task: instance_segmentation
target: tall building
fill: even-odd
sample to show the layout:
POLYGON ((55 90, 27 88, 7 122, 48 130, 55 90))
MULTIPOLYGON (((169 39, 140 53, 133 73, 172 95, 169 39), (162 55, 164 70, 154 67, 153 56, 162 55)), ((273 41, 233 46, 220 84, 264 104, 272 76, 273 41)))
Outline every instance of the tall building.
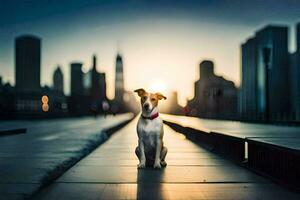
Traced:
POLYGON ((71 96, 82 96, 84 93, 83 80, 82 63, 71 63, 71 96))
POLYGON ((291 103, 292 119, 295 120, 300 120, 300 23, 298 23, 296 27, 296 33, 297 49, 294 53, 290 55, 290 70, 291 98, 291 103))
POLYGON ((35 36, 27 35, 23 35, 16 38, 15 43, 15 77, 16 89, 19 91, 36 91, 40 90, 40 80, 41 58, 41 39, 35 36))
POLYGON ((97 70, 97 60, 95 55, 93 55, 93 64, 91 72, 91 86, 90 91, 92 99, 97 100, 100 98, 100 89, 99 74, 97 70))
POLYGON ((95 54, 93 57, 93 66, 91 71, 92 73, 92 79, 91 84, 92 82, 91 89, 91 95, 92 99, 100 101, 102 101, 106 100, 106 86, 105 73, 99 73, 97 70, 97 60, 95 54))
POLYGON ((103 102, 103 100, 107 100, 106 89, 106 74, 104 73, 99 73, 99 77, 100 91, 100 98, 103 102))
POLYGON ((187 106, 190 115, 202 117, 207 118, 232 119, 236 117, 237 101, 237 90, 234 83, 214 74, 214 63, 209 60, 205 60, 200 63, 199 67, 200 75, 200 79, 195 82, 194 98, 188 102, 187 106))
POLYGON ((122 58, 120 54, 118 54, 116 58, 116 66, 115 83, 115 96, 114 101, 117 103, 122 104, 123 102, 124 90, 124 86, 123 63, 122 58))
POLYGON ((54 91, 62 94, 64 93, 63 82, 63 75, 60 67, 58 66, 54 72, 53 77, 53 89, 54 91))
POLYGON ((241 60, 242 64, 241 75, 241 87, 239 103, 240 104, 239 108, 239 112, 243 114, 245 118, 246 117, 250 119, 256 118, 258 113, 257 108, 257 70, 256 65, 257 61, 256 46, 256 39, 254 38, 250 38, 246 43, 242 44, 241 49, 241 60))
POLYGON ((99 73, 97 69, 97 59, 95 55, 93 55, 92 62, 92 69, 86 73, 84 75, 84 83, 85 95, 89 96, 90 97, 92 101, 102 102, 102 101, 106 100, 106 86, 105 73, 99 73))
POLYGON ((183 109, 178 103, 178 96, 177 92, 173 91, 168 97, 167 95, 167 100, 165 101, 161 101, 159 104, 159 111, 163 113, 173 114, 180 115, 184 114, 183 109))
POLYGON ((241 104, 240 109, 242 116, 246 119, 271 121, 278 120, 282 120, 287 118, 290 112, 290 84, 289 79, 290 71, 289 66, 288 43, 288 28, 284 26, 272 26, 270 25, 256 32, 255 36, 242 45, 242 87, 240 97, 241 104))

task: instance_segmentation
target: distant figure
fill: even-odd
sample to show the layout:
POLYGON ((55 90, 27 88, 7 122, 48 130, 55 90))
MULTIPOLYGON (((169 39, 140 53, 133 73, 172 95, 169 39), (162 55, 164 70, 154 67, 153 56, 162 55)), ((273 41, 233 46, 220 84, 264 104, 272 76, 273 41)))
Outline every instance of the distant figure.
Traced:
POLYGON ((107 115, 107 111, 108 113, 109 107, 110 107, 108 102, 107 101, 103 101, 102 104, 102 108, 104 115, 105 118, 107 115))
POLYGON ((141 99, 141 103, 142 113, 139 119, 137 126, 138 142, 138 146, 135 151, 135 152, 139 160, 138 168, 144 168, 147 166, 151 166, 158 169, 167 165, 165 159, 167 152, 167 148, 163 144, 163 136, 164 132, 162 119, 159 117, 158 108, 157 108, 159 100, 166 99, 166 97, 160 93, 154 93, 156 94, 146 92, 144 89, 137 89, 136 91, 141 99))

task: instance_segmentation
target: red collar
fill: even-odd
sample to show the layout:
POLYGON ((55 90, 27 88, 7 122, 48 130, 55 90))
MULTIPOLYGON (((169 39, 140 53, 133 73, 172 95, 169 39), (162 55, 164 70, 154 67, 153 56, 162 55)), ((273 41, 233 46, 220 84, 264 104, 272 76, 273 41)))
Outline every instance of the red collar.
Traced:
POLYGON ((157 112, 155 113, 149 117, 144 117, 146 116, 141 115, 144 119, 148 119, 152 120, 158 117, 159 115, 159 113, 157 112))

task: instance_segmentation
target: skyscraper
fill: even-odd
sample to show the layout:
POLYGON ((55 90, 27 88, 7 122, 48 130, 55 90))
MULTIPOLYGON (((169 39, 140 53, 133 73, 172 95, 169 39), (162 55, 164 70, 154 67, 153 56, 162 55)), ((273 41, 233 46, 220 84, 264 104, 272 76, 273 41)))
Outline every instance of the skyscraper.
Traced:
POLYGON ((64 93, 63 88, 63 75, 60 67, 58 66, 54 72, 53 77, 53 89, 54 91, 62 94, 64 93))
POLYGON ((254 119, 257 117, 257 94, 256 96, 257 90, 257 69, 256 65, 257 61, 256 46, 256 39, 254 38, 249 38, 241 47, 241 56, 242 56, 241 60, 242 64, 241 73, 241 87, 239 103, 239 111, 245 118, 254 119))
POLYGON ((288 28, 284 26, 272 26, 270 25, 256 32, 255 36, 242 45, 242 80, 241 101, 242 105, 240 108, 243 115, 251 119, 278 120, 286 118, 290 112, 290 84, 289 77, 290 73, 287 36, 288 28))
POLYGON ((15 75, 16 89, 19 91, 36 91, 40 90, 40 79, 41 57, 41 39, 35 36, 29 35, 23 35, 16 38, 15 43, 15 75))
POLYGON ((107 100, 106 91, 106 77, 105 73, 99 73, 100 78, 99 76, 100 91, 100 98, 103 102, 103 100, 107 100))
POLYGON ((122 58, 120 54, 118 54, 116 58, 116 66, 115 83, 115 96, 114 100, 117 104, 121 104, 123 103, 124 87, 123 67, 123 63, 122 58))
POLYGON ((187 105, 191 115, 196 116, 208 118, 219 118, 232 119, 236 117, 237 101, 237 90, 234 83, 214 74, 214 63, 209 60, 205 60, 200 63, 199 67, 200 75, 200 79, 195 82, 195 94, 193 99, 189 101, 187 105))
POLYGON ((83 80, 82 63, 71 63, 71 96, 84 95, 83 80))
POLYGON ((298 23, 296 27, 296 32, 297 48, 296 52, 290 55, 290 65, 291 69, 290 74, 291 93, 292 115, 293 119, 300 120, 300 73, 300 23, 298 23))
POLYGON ((92 60, 92 69, 88 71, 88 72, 84 74, 84 85, 85 95, 89 96, 90 97, 92 101, 102 102, 102 101, 106 100, 106 86, 105 73, 99 73, 97 69, 97 59, 95 55, 93 55, 92 60))
POLYGON ((93 100, 100 100, 101 92, 103 92, 100 88, 100 76, 97 70, 97 60, 95 55, 93 55, 93 64, 91 72, 91 82, 90 95, 93 100))

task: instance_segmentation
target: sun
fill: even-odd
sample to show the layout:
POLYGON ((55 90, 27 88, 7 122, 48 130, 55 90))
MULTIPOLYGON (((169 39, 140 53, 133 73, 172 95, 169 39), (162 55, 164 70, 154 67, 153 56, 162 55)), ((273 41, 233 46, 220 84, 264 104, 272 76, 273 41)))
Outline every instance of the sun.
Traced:
POLYGON ((149 90, 150 88, 151 92, 167 92, 167 85, 164 81, 160 80, 153 80, 151 84, 150 85, 149 90))

